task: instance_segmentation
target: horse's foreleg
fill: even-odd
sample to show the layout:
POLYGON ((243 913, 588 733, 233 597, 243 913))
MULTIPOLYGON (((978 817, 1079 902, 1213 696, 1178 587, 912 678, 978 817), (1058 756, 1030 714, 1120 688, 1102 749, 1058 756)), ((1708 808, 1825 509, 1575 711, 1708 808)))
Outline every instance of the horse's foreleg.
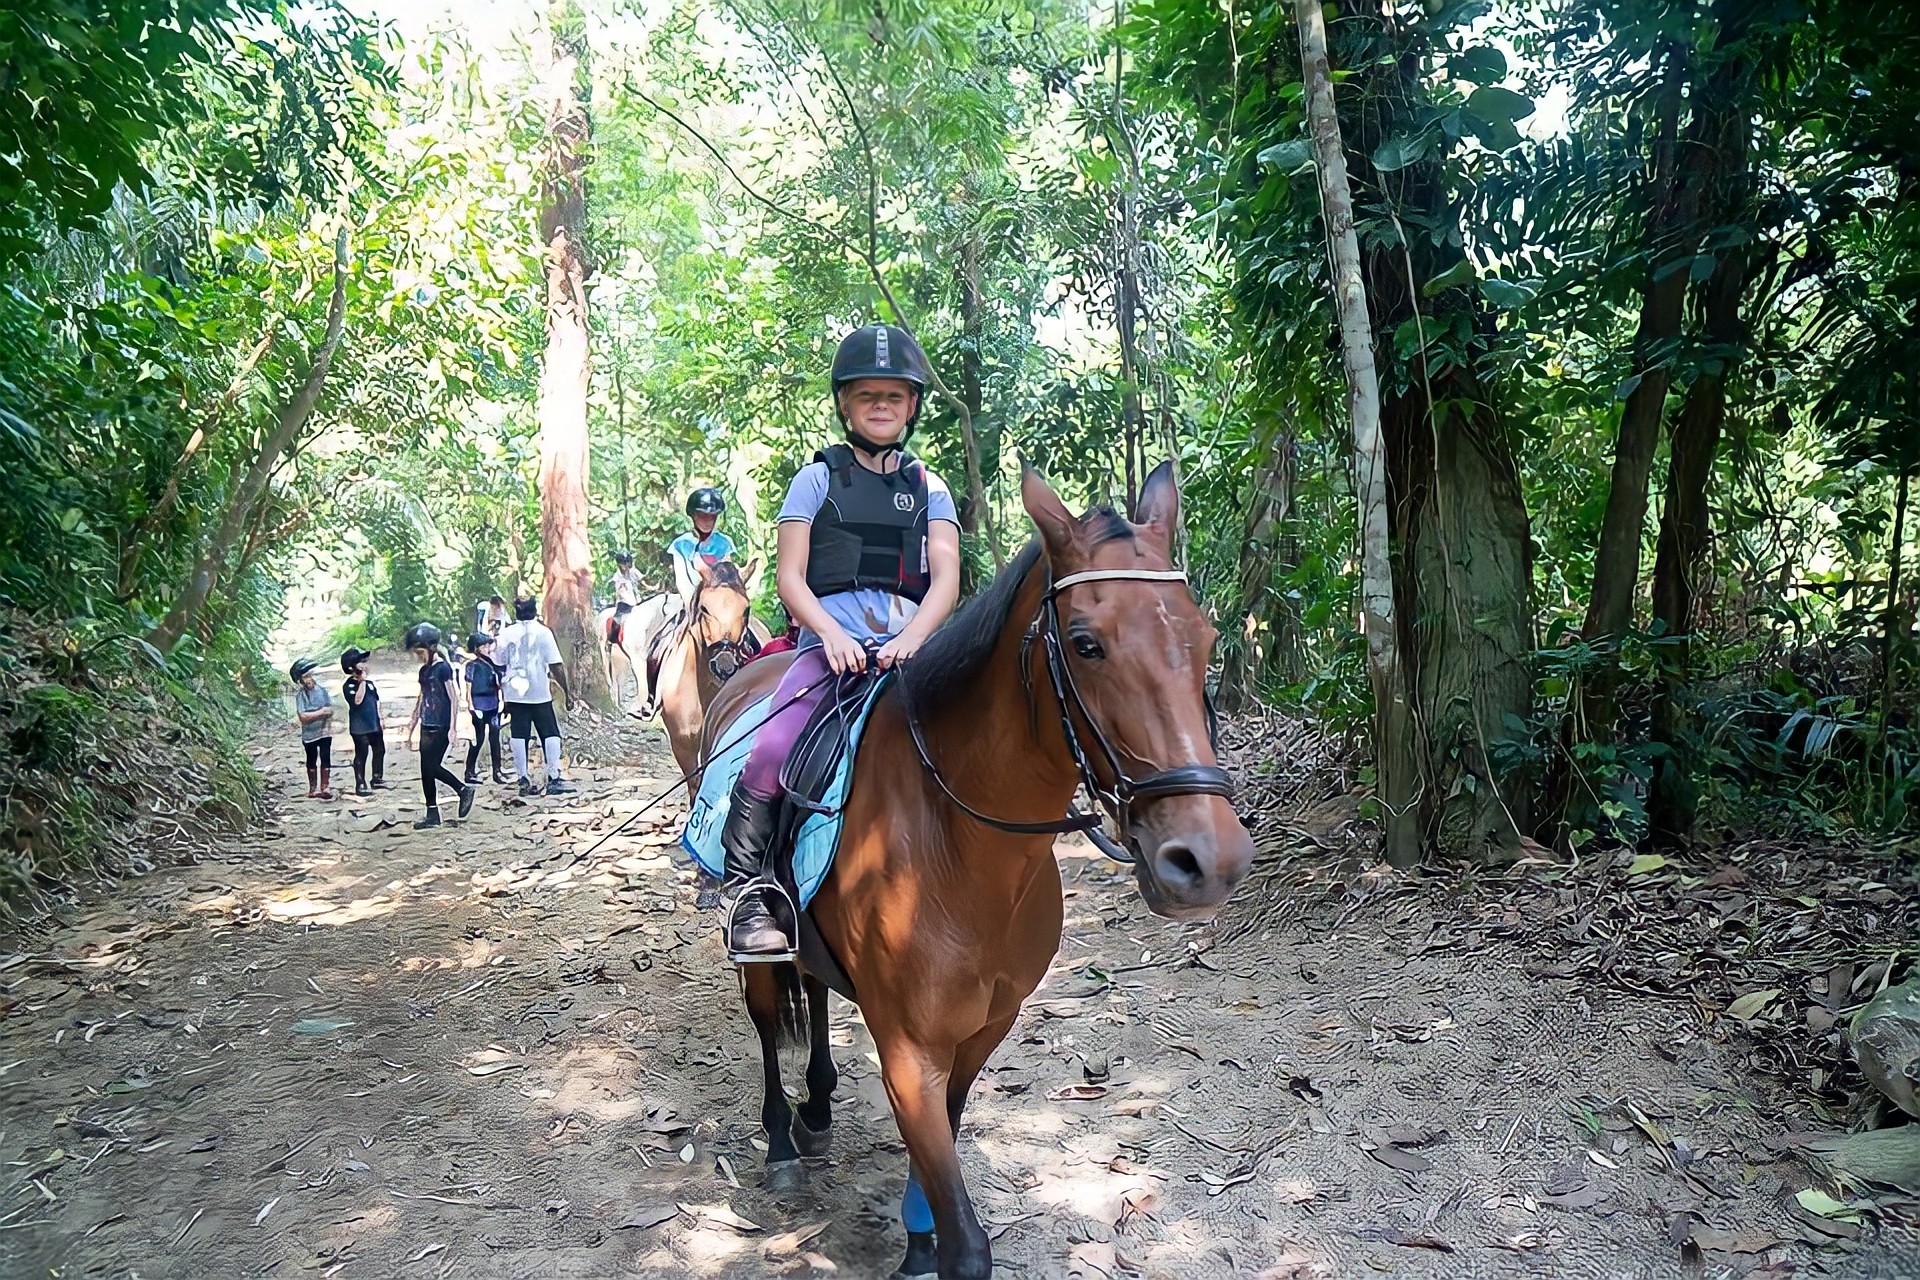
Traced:
POLYGON ((752 964, 742 966, 746 1003, 760 1042, 763 1061, 763 1102, 761 1116, 768 1143, 766 1166, 768 1186, 785 1190, 797 1182, 800 1175, 799 1154, 791 1138, 792 1111, 783 1089, 779 1057, 782 992, 778 965, 752 964))
POLYGON ((824 1155, 828 1152, 832 1119, 832 1096, 838 1084, 838 1075, 829 1043, 828 990, 824 982, 806 973, 802 979, 808 1006, 810 1053, 806 1074, 807 1098, 798 1109, 798 1125, 793 1135, 797 1146, 807 1155, 824 1155))
POLYGON ((903 1214, 908 1223, 909 1249, 902 1273, 921 1276, 927 1251, 924 1227, 932 1226, 938 1280, 987 1280, 992 1270, 991 1245, 975 1214, 959 1163, 948 1106, 948 1087, 953 1065, 951 1050, 943 1058, 928 1048, 905 1042, 881 1046, 884 1082, 913 1168, 903 1214), (931 1211, 931 1221, 917 1220, 921 1195, 931 1211))

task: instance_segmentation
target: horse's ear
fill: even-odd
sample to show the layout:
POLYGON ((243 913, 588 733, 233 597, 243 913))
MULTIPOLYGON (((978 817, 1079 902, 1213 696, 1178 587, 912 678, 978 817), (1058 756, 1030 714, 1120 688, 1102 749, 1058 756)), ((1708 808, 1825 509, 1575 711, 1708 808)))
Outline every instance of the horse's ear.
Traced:
POLYGON ((715 582, 715 575, 712 567, 704 561, 696 558, 694 562, 694 567, 703 584, 710 586, 715 582))
POLYGON ((1037 471, 1023 466, 1022 485, 1023 506, 1037 527, 1051 559, 1058 559, 1060 555, 1077 549, 1080 539, 1079 524, 1054 490, 1037 471))
POLYGON ((1180 494, 1171 459, 1154 468, 1143 486, 1132 519, 1135 524, 1152 531, 1163 546, 1171 548, 1179 527, 1180 515, 1180 494))
POLYGON ((750 585, 755 582, 761 559, 756 555, 748 561, 741 571, 743 581, 750 585))

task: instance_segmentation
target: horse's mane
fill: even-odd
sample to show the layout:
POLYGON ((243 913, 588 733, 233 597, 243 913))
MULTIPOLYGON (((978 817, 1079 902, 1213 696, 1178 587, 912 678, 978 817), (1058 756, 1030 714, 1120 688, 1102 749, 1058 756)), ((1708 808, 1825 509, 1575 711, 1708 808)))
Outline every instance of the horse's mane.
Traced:
POLYGON ((700 582, 696 593, 711 588, 717 588, 737 590, 742 594, 749 594, 748 587, 738 565, 730 559, 723 559, 713 564, 709 569, 710 578, 700 582))
MULTIPOLYGON (((915 705, 932 710, 974 695, 976 677, 993 652, 1007 625, 1016 596, 1042 555, 1038 538, 1030 540, 987 586, 964 603, 928 640, 904 667, 902 677, 909 682, 915 705)), ((1133 525, 1111 508, 1102 506, 1091 509, 1079 523, 1090 547, 1134 536, 1133 525)))

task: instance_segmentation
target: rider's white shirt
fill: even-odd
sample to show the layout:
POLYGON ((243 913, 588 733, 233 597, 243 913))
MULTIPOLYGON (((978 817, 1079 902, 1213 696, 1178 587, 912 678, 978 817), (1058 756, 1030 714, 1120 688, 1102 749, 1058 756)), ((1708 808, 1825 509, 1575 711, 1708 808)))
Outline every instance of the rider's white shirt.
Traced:
POLYGON ((642 580, 636 568, 627 568, 616 572, 613 578, 613 583, 617 602, 631 606, 639 604, 642 580))

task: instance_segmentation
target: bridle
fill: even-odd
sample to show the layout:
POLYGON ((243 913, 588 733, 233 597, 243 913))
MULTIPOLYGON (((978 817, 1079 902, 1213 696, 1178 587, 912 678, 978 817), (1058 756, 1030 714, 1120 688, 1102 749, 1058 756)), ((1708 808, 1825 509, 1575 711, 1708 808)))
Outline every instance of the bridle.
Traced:
MULTIPOLYGON (((1177 796, 1210 795, 1232 800, 1236 785, 1220 766, 1192 763, 1161 769, 1137 778, 1128 775, 1111 740, 1091 714, 1077 686, 1061 642, 1058 602, 1060 593, 1076 585, 1095 581, 1188 582, 1182 570, 1104 569, 1074 573, 1049 583, 1040 607, 1021 641, 1021 676, 1031 714, 1038 715, 1032 684, 1032 648, 1041 645, 1054 697, 1060 711, 1061 731, 1083 786, 1131 845, 1132 812, 1134 805, 1177 796), (1083 742, 1077 716, 1113 783, 1103 785, 1083 742)), ((1137 850, 1124 849, 1104 833, 1100 813, 1083 814, 1070 804, 1066 819, 1052 822, 1015 822, 996 818, 971 806, 954 792, 932 759, 910 693, 910 683, 904 676, 898 683, 914 748, 923 767, 951 803, 976 822, 1013 834, 1056 834, 1081 831, 1108 856, 1122 862, 1137 862, 1137 850)), ((1216 738, 1216 722, 1210 697, 1206 703, 1210 739, 1216 738)))
POLYGON ((741 636, 714 641, 707 640, 700 630, 701 612, 704 607, 697 596, 689 611, 688 630, 696 645, 705 650, 705 660, 708 670, 718 682, 725 683, 761 650, 760 642, 752 630, 752 616, 749 608, 741 636))

